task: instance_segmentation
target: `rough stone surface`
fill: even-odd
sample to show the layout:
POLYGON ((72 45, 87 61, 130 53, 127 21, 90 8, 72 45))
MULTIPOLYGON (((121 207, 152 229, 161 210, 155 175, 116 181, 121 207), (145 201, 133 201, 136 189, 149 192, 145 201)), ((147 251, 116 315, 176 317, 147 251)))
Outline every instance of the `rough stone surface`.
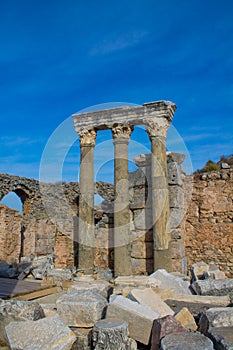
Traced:
POLYGON ((128 323, 129 331, 129 336, 137 341, 147 345, 150 340, 151 330, 153 325, 153 321, 161 315, 147 306, 141 305, 126 298, 122 296, 115 296, 112 301, 108 307, 107 312, 107 317, 111 318, 115 318, 122 319, 128 323))
POLYGON ((53 349, 60 350, 70 350, 72 345, 76 339, 74 334, 62 321, 58 315, 54 315, 56 316, 49 317, 36 321, 12 322, 5 329, 8 342, 11 350, 27 349, 28 350, 49 350, 53 349))
POLYGON ((192 283, 192 287, 197 294, 202 295, 211 295, 216 296, 227 295, 233 292, 233 279, 216 280, 211 278, 209 278, 205 280, 199 280, 192 283))
POLYGON ((30 320, 35 321, 45 317, 44 311, 38 302, 34 302, 14 300, 4 300, 0 299, 0 341, 5 342, 5 334, 4 329, 10 322, 17 321, 23 321, 30 320))
POLYGON ((177 294, 191 294, 191 292, 189 288, 189 282, 185 281, 181 278, 176 276, 174 276, 163 269, 159 269, 151 275, 150 274, 150 278, 152 277, 161 282, 160 287, 165 288, 170 288, 174 289, 174 293, 177 294))
POLYGON ((192 276, 192 280, 193 282, 199 279, 203 279, 207 274, 209 270, 209 265, 203 261, 199 261, 201 262, 194 263, 190 268, 191 276, 192 276))
POLYGON ((164 337, 161 342, 161 350, 214 350, 212 341, 198 332, 194 333, 183 332, 181 333, 175 333, 169 334, 164 337))
POLYGON ((113 350, 117 349, 122 350, 127 350, 129 341, 128 338, 128 326, 126 322, 121 320, 113 319, 105 319, 99 321, 94 325, 93 330, 93 348, 96 350, 113 350))
POLYGON ((163 337, 167 335, 167 334, 174 333, 184 332, 186 330, 185 329, 178 320, 174 317, 170 315, 159 319, 155 320, 153 325, 151 339, 151 350, 158 350, 159 348, 160 341, 163 337))
POLYGON ((87 290, 95 292, 101 294, 103 297, 108 298, 110 293, 112 289, 111 285, 106 281, 97 280, 92 282, 79 281, 81 282, 76 282, 70 287, 69 288, 67 292, 68 294, 72 294, 76 292, 77 291, 83 291, 87 290))
POLYGON ((108 304, 105 298, 99 294, 89 291, 77 291, 72 294, 65 294, 60 298, 56 301, 57 307, 57 311, 60 316, 66 325, 74 327, 81 327, 86 328, 94 326, 95 322, 96 322, 105 316, 106 308, 108 304))
POLYGON ((71 327, 71 329, 74 333, 76 337, 76 341, 73 344, 71 350, 92 350, 92 328, 76 328, 71 327))
POLYGON ((13 278, 17 277, 18 273, 17 274, 17 269, 15 268, 10 267, 7 263, 1 262, 0 263, 0 277, 7 278, 13 278))
POLYGON ((176 319, 181 323, 183 327, 192 331, 196 331, 197 329, 197 325, 193 316, 190 312, 186 307, 183 307, 175 316, 176 319))
POLYGON ((69 281, 73 280, 72 271, 70 269, 54 268, 52 270, 51 268, 47 274, 48 277, 52 277, 54 281, 54 282, 63 281, 69 281))
POLYGON ((141 286, 148 287, 153 287, 155 288, 160 286, 161 284, 161 282, 152 275, 148 276, 121 276, 116 278, 114 282, 115 288, 116 290, 119 289, 130 286, 133 287, 137 287, 141 286))
MULTIPOLYGON (((172 250, 171 255, 173 263, 171 268, 184 272, 195 262, 202 260, 208 264, 213 261, 228 277, 233 277, 233 253, 232 249, 233 241, 232 231, 233 219, 233 168, 208 173, 185 177, 181 170, 180 157, 177 153, 174 157, 167 155, 169 167, 168 172, 170 177, 169 194, 173 226, 179 226, 174 229, 171 244, 172 250), (185 208, 181 207, 181 190, 185 192, 185 208), (180 222, 179 216, 184 214, 187 207, 189 207, 183 222, 180 222), (173 175, 176 183, 176 172, 180 174, 180 182, 174 184, 173 175)), ((71 238, 74 230, 72 216, 78 212, 78 200, 80 193, 79 183, 55 184, 40 184, 35 180, 0 173, 0 199, 13 190, 23 201, 23 215, 0 204, 0 260, 11 263, 18 260, 23 250, 24 256, 37 255, 46 255, 54 252, 55 266, 61 268, 74 267, 74 261, 77 257, 71 238), (41 185, 47 197, 46 201, 51 204, 52 212, 51 216, 62 222, 58 230, 46 213, 40 191, 41 185), (58 209, 62 207, 62 215, 57 214, 58 209), (60 202, 59 208, 53 204, 60 202), (23 244, 20 238, 23 233, 23 244), (66 207, 73 208, 70 212, 66 207)), ((149 166, 145 164, 135 172, 129 174, 131 197, 131 217, 136 217, 136 210, 140 211, 145 209, 145 198, 148 194, 145 175, 149 170, 149 166)), ((95 212, 97 238, 103 230, 106 237, 112 238, 112 218, 109 212, 110 202, 114 197, 114 185, 98 182, 94 191, 104 197, 109 205, 102 206, 102 214, 95 212)), ((133 248, 133 255, 141 258, 132 257, 133 273, 142 274, 151 273, 153 264, 151 245, 145 241, 140 254, 137 242, 133 248), (146 255, 145 259, 140 257, 146 255)), ((96 248, 95 253, 95 266, 102 269, 113 268, 112 250, 96 248)), ((213 272, 212 277, 223 277, 213 272)), ((132 233, 135 229, 133 222, 131 226, 132 233)))
POLYGON ((176 312, 177 312, 183 308, 183 307, 187 307, 194 316, 196 316, 208 309, 210 308, 217 307, 222 307, 229 306, 231 302, 229 296, 210 296, 188 295, 175 295, 171 296, 167 295, 164 299, 167 304, 176 312))
POLYGON ((221 308, 212 308, 207 310, 203 313, 201 315, 199 322, 199 329, 202 333, 206 334, 207 333, 209 328, 212 327, 233 327, 233 308, 231 307, 223 307, 221 308))
MULTIPOLYGON (((202 260, 208 264, 213 261, 218 266, 220 270, 226 272, 228 277, 233 277, 233 252, 232 248, 233 244, 233 180, 233 169, 223 170, 202 174, 197 174, 190 178, 191 184, 192 197, 188 209, 184 226, 185 238, 184 236, 185 254, 187 258, 187 265, 188 269, 194 263, 202 260)), ((186 195, 189 187, 185 187, 186 195)))
POLYGON ((233 327, 211 327, 208 331, 208 335, 209 337, 213 342, 216 350, 233 350, 233 327))
POLYGON ((151 288, 147 288, 141 289, 143 288, 139 289, 133 289, 130 293, 130 298, 132 295, 132 298, 141 304, 149 306, 152 310, 159 312, 161 317, 174 314, 174 311, 160 298, 158 294, 156 294, 151 288))

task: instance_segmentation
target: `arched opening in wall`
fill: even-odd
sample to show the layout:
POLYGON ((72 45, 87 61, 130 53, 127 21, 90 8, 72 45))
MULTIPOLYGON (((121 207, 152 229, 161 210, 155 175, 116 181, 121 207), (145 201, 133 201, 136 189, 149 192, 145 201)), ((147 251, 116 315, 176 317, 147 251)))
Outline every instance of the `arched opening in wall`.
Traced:
POLYGON ((4 196, 0 202, 1 206, 0 207, 0 233, 1 239, 0 256, 0 260, 4 261, 11 264, 14 261, 18 261, 22 255, 24 232, 22 216, 23 210, 23 204, 20 198, 14 192, 10 192, 4 196))
POLYGON ((11 208, 18 211, 22 214, 23 212, 23 205, 22 201, 18 195, 14 192, 12 191, 5 195, 1 201, 0 200, 0 204, 3 204, 10 208, 11 208))
POLYGON ((0 203, 5 205, 9 208, 1 212, 1 216, 5 216, 5 221, 8 225, 5 225, 5 243, 7 248, 6 255, 9 255, 9 258, 20 259, 24 255, 25 235, 24 236, 25 228, 23 218, 27 205, 25 206, 28 198, 28 194, 22 189, 20 188, 11 191, 5 195, 2 199, 0 203))

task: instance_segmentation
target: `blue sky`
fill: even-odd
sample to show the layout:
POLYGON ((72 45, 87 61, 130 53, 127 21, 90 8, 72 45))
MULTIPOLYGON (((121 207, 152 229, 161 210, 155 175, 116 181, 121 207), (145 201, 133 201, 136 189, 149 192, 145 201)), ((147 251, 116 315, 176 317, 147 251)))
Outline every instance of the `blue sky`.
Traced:
MULTIPOLYGON (((40 0, 0 1, 0 100, 1 112, 0 155, 1 173, 9 173, 38 179, 42 153, 54 130, 72 114, 94 105, 112 102, 121 102, 137 104, 161 99, 170 100, 178 105, 172 125, 184 142, 190 155, 193 169, 201 168, 208 159, 218 160, 220 156, 233 153, 232 119, 233 111, 233 2, 229 0, 216 1, 182 0, 134 0, 122 1, 40 0)), ((69 150, 62 172, 64 181, 77 180, 79 158, 78 141, 69 150)), ((52 164, 57 155, 67 143, 67 133, 74 133, 71 122, 70 129, 57 140, 56 155, 51 154, 51 163, 49 169, 48 180, 57 180, 52 164)), ((110 134, 98 135, 98 142, 112 139, 110 134)), ((135 142, 143 140, 142 134, 137 132, 131 136, 135 142)), ((109 173, 111 163, 102 167, 102 174, 109 173)), ((180 150, 173 137, 170 150, 180 150)), ((134 143, 131 147, 132 154, 138 150, 134 143)), ((145 142, 147 149, 149 145, 145 135, 145 142)))

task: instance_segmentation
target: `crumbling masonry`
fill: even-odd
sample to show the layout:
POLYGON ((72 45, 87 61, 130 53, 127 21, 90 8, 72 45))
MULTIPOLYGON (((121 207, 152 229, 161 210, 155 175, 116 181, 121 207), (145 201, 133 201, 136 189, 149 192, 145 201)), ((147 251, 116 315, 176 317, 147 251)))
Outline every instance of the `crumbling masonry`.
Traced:
POLYGON ((166 153, 166 133, 175 111, 175 104, 162 101, 135 107, 125 107, 84 114, 74 115, 75 128, 80 138, 81 156, 80 183, 54 184, 43 184, 35 180, 4 174, 0 175, 0 200, 8 193, 13 191, 20 197, 23 204, 23 215, 0 204, 0 260, 10 263, 24 256, 54 254, 55 266, 65 268, 77 267, 82 271, 90 273, 94 269, 105 270, 109 268, 117 275, 150 273, 160 267, 175 271, 186 272, 188 267, 195 261, 204 260, 208 263, 213 261, 231 277, 233 273, 233 233, 233 170, 228 169, 205 175, 185 176, 182 170, 183 155, 175 153, 166 153), (115 160, 114 169, 115 186, 102 182, 94 183, 93 160, 96 132, 105 129, 112 129, 115 160), (136 157, 135 162, 138 168, 135 172, 128 173, 128 145, 133 126, 144 124, 151 141, 151 154, 136 157), (100 206, 94 208, 94 196, 96 192, 104 199, 100 206))

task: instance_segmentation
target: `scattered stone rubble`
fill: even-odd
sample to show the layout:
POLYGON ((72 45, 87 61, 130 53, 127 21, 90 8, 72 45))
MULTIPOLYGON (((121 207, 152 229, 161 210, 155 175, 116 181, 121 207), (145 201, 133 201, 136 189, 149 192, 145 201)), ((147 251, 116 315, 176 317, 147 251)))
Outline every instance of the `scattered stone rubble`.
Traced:
POLYGON ((71 350, 134 350, 138 349, 165 350, 226 350, 233 349, 233 311, 232 304, 233 280, 228 278, 216 279, 225 275, 219 274, 216 267, 199 262, 191 267, 190 284, 187 280, 187 276, 175 275, 164 270, 158 270, 149 276, 129 276, 119 277, 114 280, 108 281, 98 279, 96 274, 92 276, 77 274, 71 271, 50 269, 53 281, 58 287, 58 293, 32 301, 0 300, 0 349, 17 349, 38 350, 42 349, 71 350), (62 290, 62 280, 69 281, 69 287, 62 290), (218 282, 217 288, 209 287, 218 282), (200 284, 203 289, 197 289, 200 284), (202 290, 207 291, 202 296, 202 290))

